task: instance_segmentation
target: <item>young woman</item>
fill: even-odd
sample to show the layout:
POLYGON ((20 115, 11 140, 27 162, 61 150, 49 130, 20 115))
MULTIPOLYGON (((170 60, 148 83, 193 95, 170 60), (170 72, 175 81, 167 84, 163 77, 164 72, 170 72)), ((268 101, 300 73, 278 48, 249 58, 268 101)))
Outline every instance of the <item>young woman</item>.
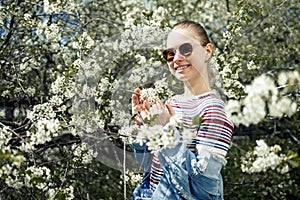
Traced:
MULTIPOLYGON (((164 199, 168 200, 183 199, 223 199, 223 184, 220 172, 222 168, 226 163, 225 157, 229 147, 233 130, 233 125, 228 119, 224 111, 224 103, 214 92, 211 88, 209 82, 208 64, 213 52, 213 47, 204 28, 198 23, 191 21, 184 21, 175 25, 167 36, 167 48, 163 53, 163 57, 167 61, 170 71, 176 78, 184 83, 184 93, 173 97, 167 101, 165 106, 158 99, 157 106, 161 109, 161 113, 155 123, 164 126, 168 125, 171 116, 177 114, 181 116, 181 120, 185 128, 190 128, 192 124, 192 120, 195 116, 199 116, 202 120, 201 124, 198 129, 194 129, 196 138, 191 143, 187 144, 183 142, 179 143, 175 148, 168 148, 156 154, 151 154, 148 150, 146 145, 132 144, 137 159, 144 168, 145 173, 142 183, 137 187, 133 193, 133 199, 150 199, 159 200, 164 199)), ((141 90, 136 88, 135 93, 132 97, 132 108, 133 114, 138 112, 143 116, 147 115, 150 111, 149 101, 140 98, 141 90)), ((134 119, 137 124, 142 124, 142 120, 137 115, 134 119)))

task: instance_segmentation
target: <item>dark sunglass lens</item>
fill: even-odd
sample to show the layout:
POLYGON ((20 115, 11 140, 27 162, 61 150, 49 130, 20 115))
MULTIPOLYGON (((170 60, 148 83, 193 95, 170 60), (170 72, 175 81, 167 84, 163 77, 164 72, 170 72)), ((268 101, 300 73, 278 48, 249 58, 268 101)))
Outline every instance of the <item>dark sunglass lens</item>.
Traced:
POLYGON ((174 56, 170 56, 172 57, 168 57, 167 61, 170 62, 174 60, 174 56))
POLYGON ((175 54, 174 50, 170 49, 166 49, 168 50, 164 50, 163 53, 163 58, 169 62, 171 62, 173 59, 175 55, 175 54))
POLYGON ((185 43, 183 44, 179 47, 179 51, 182 55, 187 56, 191 54, 193 50, 192 45, 189 43, 185 43))
POLYGON ((167 58, 167 50, 164 50, 162 54, 164 59, 166 60, 167 58))

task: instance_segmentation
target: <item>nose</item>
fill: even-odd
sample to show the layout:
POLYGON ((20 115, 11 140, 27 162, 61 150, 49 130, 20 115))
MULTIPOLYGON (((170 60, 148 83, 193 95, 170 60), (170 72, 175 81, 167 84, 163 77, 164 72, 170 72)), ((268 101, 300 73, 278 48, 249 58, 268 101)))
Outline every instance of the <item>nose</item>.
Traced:
POLYGON ((175 53, 173 61, 175 62, 179 62, 183 60, 184 60, 184 56, 182 54, 181 55, 179 51, 175 51, 177 52, 175 53))

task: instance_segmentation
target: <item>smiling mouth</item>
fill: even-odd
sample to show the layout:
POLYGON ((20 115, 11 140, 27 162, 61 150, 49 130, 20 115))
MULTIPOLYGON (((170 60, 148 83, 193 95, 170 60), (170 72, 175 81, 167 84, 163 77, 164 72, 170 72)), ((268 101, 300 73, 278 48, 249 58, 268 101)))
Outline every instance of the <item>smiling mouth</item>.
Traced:
POLYGON ((175 68, 175 70, 182 70, 187 68, 191 65, 183 65, 185 66, 180 66, 175 68))

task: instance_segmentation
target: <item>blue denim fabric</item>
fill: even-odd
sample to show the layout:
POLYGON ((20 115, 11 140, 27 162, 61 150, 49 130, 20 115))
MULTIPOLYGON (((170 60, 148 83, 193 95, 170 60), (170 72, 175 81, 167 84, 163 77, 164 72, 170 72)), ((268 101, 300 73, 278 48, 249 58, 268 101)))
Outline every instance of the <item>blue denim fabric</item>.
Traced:
POLYGON ((140 165, 144 168, 144 172, 150 172, 151 166, 153 155, 148 149, 147 145, 145 143, 141 145, 138 143, 135 143, 131 144, 131 148, 132 148, 136 159, 140 165))
POLYGON ((150 188, 149 190, 150 180, 150 174, 149 172, 145 172, 143 176, 142 183, 134 190, 133 195, 133 199, 136 200, 142 200, 144 198, 151 198, 153 196, 153 192, 150 188))
POLYGON ((179 200, 183 199, 196 200, 207 200, 205 199, 214 200, 223 199, 223 182, 220 172, 222 168, 226 163, 225 158, 217 156, 208 152, 199 152, 202 154, 193 153, 187 148, 185 143, 182 142, 174 148, 164 150, 158 154, 159 159, 164 171, 164 174, 153 194, 147 190, 149 183, 149 172, 151 165, 151 160, 152 158, 149 153, 144 146, 134 145, 135 149, 135 153, 140 152, 141 154, 136 156, 137 160, 149 171, 145 171, 144 179, 141 185, 136 188, 133 194, 133 200, 142 200, 141 196, 148 197, 149 199, 152 194, 151 200, 179 200), (142 153, 143 149, 147 151, 142 153))

